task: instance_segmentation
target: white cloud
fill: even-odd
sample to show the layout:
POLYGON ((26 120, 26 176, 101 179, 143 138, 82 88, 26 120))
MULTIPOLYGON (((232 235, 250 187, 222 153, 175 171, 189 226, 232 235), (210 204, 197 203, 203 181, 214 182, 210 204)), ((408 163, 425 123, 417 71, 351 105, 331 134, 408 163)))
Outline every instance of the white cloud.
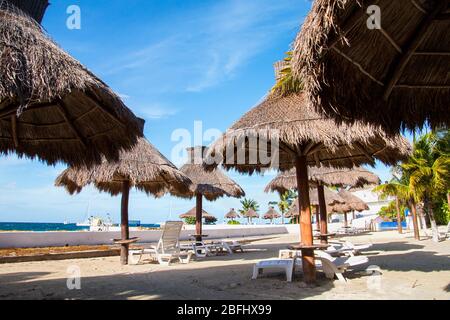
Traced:
MULTIPOLYGON (((127 74, 121 81, 129 86, 137 82, 145 82, 149 90, 159 92, 200 92, 216 86, 233 78, 237 74, 238 70, 271 45, 276 38, 289 31, 296 30, 299 25, 299 16, 295 14, 289 14, 298 4, 296 0, 282 0, 277 2, 266 0, 229 0, 202 7, 202 10, 186 11, 179 15, 168 17, 170 24, 157 26, 161 32, 161 36, 146 44, 140 44, 138 48, 134 47, 128 54, 113 61, 114 65, 106 65, 102 73, 114 75, 127 74)), ((143 30, 154 30, 142 25, 143 30)))
POLYGON ((155 104, 142 108, 140 108, 136 109, 138 113, 142 115, 145 119, 151 120, 167 118, 174 115, 178 113, 178 110, 173 108, 164 106, 159 104, 155 104))

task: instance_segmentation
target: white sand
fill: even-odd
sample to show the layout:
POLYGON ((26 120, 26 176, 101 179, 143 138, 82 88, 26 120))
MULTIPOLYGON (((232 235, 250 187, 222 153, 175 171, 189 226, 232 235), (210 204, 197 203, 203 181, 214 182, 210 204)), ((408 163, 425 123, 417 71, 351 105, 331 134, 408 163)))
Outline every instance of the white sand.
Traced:
POLYGON ((446 299, 450 299, 450 240, 436 244, 430 240, 415 241, 410 233, 399 235, 395 232, 383 232, 348 238, 355 243, 374 243, 373 248, 367 254, 372 265, 378 265, 382 271, 382 275, 378 277, 370 276, 364 271, 367 265, 348 273, 349 283, 345 284, 325 279, 323 275, 319 274, 318 284, 315 288, 306 287, 301 280, 301 272, 297 272, 293 283, 284 282, 284 275, 276 272, 268 274, 257 280, 250 280, 254 263, 260 259, 277 257, 279 249, 285 249, 287 245, 296 242, 296 237, 284 235, 274 239, 256 242, 246 247, 246 252, 228 256, 212 257, 198 261, 194 261, 187 265, 178 264, 168 267, 152 264, 144 264, 136 266, 120 266, 118 257, 106 258, 22 263, 0 265, 0 299, 260 299, 446 299), (66 284, 68 274, 67 269, 72 266, 78 266, 81 271, 81 290, 68 290, 66 284))

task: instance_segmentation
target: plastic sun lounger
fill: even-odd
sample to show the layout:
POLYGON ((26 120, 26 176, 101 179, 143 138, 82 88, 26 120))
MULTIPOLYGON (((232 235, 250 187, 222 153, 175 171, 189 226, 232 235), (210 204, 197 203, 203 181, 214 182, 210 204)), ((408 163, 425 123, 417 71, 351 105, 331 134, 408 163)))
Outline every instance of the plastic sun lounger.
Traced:
POLYGON ((153 258, 154 258, 161 264, 169 266, 174 259, 178 259, 182 263, 189 263, 192 255, 192 251, 181 251, 180 248, 179 238, 183 224, 183 222, 173 221, 168 221, 164 226, 163 232, 159 241, 156 247, 154 246, 148 249, 136 250, 130 250, 130 261, 135 264, 137 264, 141 261, 143 254, 149 254, 153 258))
POLYGON ((242 244, 237 241, 222 240, 220 241, 225 250, 228 251, 229 254, 232 254, 239 251, 243 253, 244 251, 242 245, 242 244))
POLYGON ((321 261, 323 271, 328 279, 332 279, 336 276, 338 280, 344 283, 348 281, 344 274, 351 267, 365 264, 369 262, 368 258, 364 256, 359 256, 343 257, 335 258, 323 251, 317 250, 316 255, 317 259, 321 261))
POLYGON ((254 265, 252 279, 254 280, 258 278, 258 276, 262 275, 265 269, 273 269, 284 270, 286 277, 287 282, 292 282, 292 277, 294 272, 295 266, 295 258, 293 259, 274 259, 264 260, 260 261, 254 265))

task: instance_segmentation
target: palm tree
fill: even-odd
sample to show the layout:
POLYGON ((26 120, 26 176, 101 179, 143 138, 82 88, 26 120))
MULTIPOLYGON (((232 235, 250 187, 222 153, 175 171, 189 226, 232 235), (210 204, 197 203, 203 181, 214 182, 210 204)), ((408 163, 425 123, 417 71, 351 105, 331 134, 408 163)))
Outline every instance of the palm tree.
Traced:
POLYGON ((450 159, 448 149, 448 131, 442 135, 438 132, 431 132, 420 137, 414 144, 413 154, 407 162, 401 165, 403 169, 410 177, 409 182, 409 187, 417 202, 423 202, 432 227, 433 237, 433 241, 439 241, 439 233, 433 211, 433 199, 444 192, 448 192, 450 185, 449 172, 450 174, 450 159))
POLYGON ((394 176, 392 180, 374 188, 374 192, 380 193, 381 198, 386 198, 392 196, 396 198, 397 220, 399 233, 402 233, 400 206, 400 203, 402 203, 410 208, 413 216, 414 235, 417 240, 420 240, 420 236, 419 231, 416 210, 416 205, 415 198, 410 187, 409 182, 410 179, 407 173, 404 173, 401 166, 396 166, 398 167, 394 167, 392 171, 394 176))
POLYGON ((289 95, 295 93, 301 92, 303 88, 301 82, 297 78, 293 76, 291 65, 292 57, 294 53, 290 51, 286 53, 286 57, 284 58, 285 66, 279 71, 280 73, 276 84, 272 89, 272 93, 284 96, 289 95))
MULTIPOLYGON (((259 205, 256 200, 244 198, 244 199, 240 201, 242 206, 242 209, 239 210, 239 212, 242 216, 246 216, 247 212, 251 209, 252 209, 256 212, 260 211, 259 210, 259 205)), ((249 223, 253 222, 252 221, 252 218, 247 217, 249 223)))
POLYGON ((282 221, 283 226, 284 224, 284 216, 287 211, 288 211, 295 199, 296 199, 297 195, 293 190, 289 190, 282 194, 280 194, 280 200, 277 204, 279 209, 281 213, 282 221))

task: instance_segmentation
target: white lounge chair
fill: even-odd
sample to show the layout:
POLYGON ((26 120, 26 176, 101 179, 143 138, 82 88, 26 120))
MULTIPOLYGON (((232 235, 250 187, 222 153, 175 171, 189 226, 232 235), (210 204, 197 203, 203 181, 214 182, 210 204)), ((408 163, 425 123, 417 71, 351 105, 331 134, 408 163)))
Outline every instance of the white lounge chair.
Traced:
POLYGON ((220 241, 225 250, 227 250, 229 254, 232 254, 239 251, 243 253, 244 252, 243 249, 242 244, 237 241, 223 240, 220 241))
POLYGON ((347 280, 343 274, 351 267, 368 263, 369 261, 367 257, 363 256, 340 257, 336 258, 327 253, 323 251, 318 250, 315 252, 317 260, 321 261, 322 269, 325 274, 327 278, 332 279, 336 276, 338 280, 345 283, 347 280))
POLYGON ((330 251, 336 251, 336 253, 343 253, 346 255, 353 256, 361 254, 361 252, 371 248, 373 244, 362 244, 356 245, 349 241, 344 241, 346 242, 330 242, 330 249, 329 247, 330 252, 327 252, 333 255, 334 254, 330 251))
POLYGON ((179 221, 169 221, 165 223, 162 235, 156 247, 152 246, 151 248, 139 250, 130 250, 130 261, 136 264, 140 262, 143 255, 148 254, 153 258, 154 258, 161 264, 169 266, 173 259, 178 259, 182 263, 189 263, 192 255, 192 251, 186 251, 182 252, 180 249, 179 239, 183 223, 179 221))
POLYGON ((294 272, 295 266, 295 258, 293 259, 272 259, 264 260, 260 261, 254 265, 252 279, 254 280, 258 278, 258 276, 263 274, 264 269, 276 269, 285 271, 287 281, 292 283, 292 277, 294 272))

